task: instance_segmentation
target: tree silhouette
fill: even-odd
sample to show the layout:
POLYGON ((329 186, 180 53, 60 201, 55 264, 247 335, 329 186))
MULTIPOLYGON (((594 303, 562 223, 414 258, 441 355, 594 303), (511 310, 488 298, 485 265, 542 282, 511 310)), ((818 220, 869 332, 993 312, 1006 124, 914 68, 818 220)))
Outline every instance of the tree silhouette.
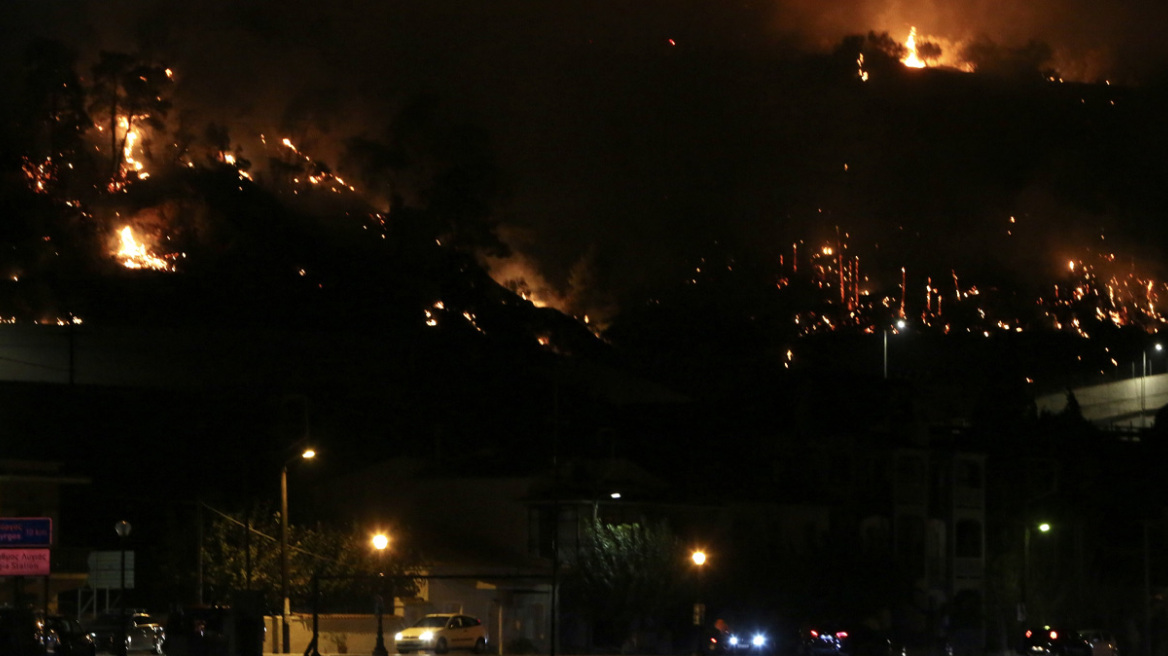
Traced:
POLYGON ((90 125, 90 120, 84 108, 85 92, 75 71, 77 52, 54 40, 38 39, 25 49, 25 101, 23 105, 28 114, 31 140, 27 154, 39 160, 60 159, 74 162, 82 144, 81 138, 90 125))
MULTIPOLYGON (((369 543, 367 532, 354 527, 342 527, 319 524, 310 527, 289 525, 289 588, 294 602, 305 607, 311 600, 313 575, 321 575, 320 592, 328 609, 335 611, 346 602, 359 604, 359 609, 366 609, 369 596, 379 591, 381 585, 374 577, 381 570, 388 576, 403 575, 417 567, 420 558, 415 553, 396 551, 381 563, 369 543)), ((217 601, 229 603, 235 591, 260 590, 278 596, 281 583, 280 555, 277 539, 280 530, 278 514, 256 507, 247 512, 213 515, 204 534, 204 576, 207 585, 216 591, 217 601)), ((410 596, 418 592, 416 582, 395 580, 394 596, 410 596)))
POLYGON ((931 41, 923 41, 916 44, 917 57, 927 64, 935 62, 940 59, 943 53, 942 49, 939 44, 931 41))

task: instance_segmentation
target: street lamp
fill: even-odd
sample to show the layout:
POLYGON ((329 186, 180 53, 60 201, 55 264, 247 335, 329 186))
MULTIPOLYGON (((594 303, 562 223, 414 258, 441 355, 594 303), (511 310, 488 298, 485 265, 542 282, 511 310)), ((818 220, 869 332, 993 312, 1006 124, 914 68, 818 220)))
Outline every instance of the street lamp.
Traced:
POLYGON ((115 524, 115 531, 119 538, 121 553, 120 584, 120 593, 119 604, 120 618, 119 645, 116 652, 122 656, 127 654, 127 644, 126 625, 127 621, 126 612, 126 541, 132 530, 132 525, 128 521, 122 520, 115 524))
POLYGON ((373 537, 372 543, 378 554, 378 572, 379 578, 382 583, 376 598, 375 608, 377 616, 377 625, 376 644, 372 652, 373 656, 388 656, 388 652, 384 644, 383 625, 384 595, 384 573, 383 560, 384 552, 388 545, 389 539, 386 535, 379 533, 373 537))
MULTIPOLYGON (((1147 424, 1146 409, 1146 382, 1148 374, 1148 353, 1146 349, 1142 349, 1142 371, 1140 391, 1141 401, 1141 421, 1142 427, 1146 428, 1147 424)), ((1155 343, 1153 348, 1157 352, 1163 351, 1163 346, 1159 343, 1155 343)))
POLYGON ((697 569, 697 599, 695 602, 693 612, 693 624, 695 628, 694 647, 694 654, 700 653, 702 649, 701 639, 702 640, 700 627, 704 625, 705 613, 705 606, 702 600, 703 595, 702 574, 704 566, 707 561, 707 555, 702 549, 696 549, 691 554, 691 559, 697 569))
POLYGON ((281 542, 280 547, 281 569, 282 613, 282 633, 283 653, 290 653, 290 628, 288 622, 290 611, 289 584, 288 533, 288 505, 287 482, 288 466, 298 459, 308 460, 314 458, 316 454, 314 450, 310 448, 303 451, 300 455, 285 462, 281 470, 281 542))
MULTIPOLYGON (((1021 620, 1026 620, 1028 595, 1030 559, 1031 524, 1027 523, 1025 527, 1024 534, 1024 552, 1023 573, 1021 591, 1021 606, 1019 615, 1021 620)), ((1041 522, 1034 526, 1040 533, 1048 533, 1051 529, 1051 525, 1046 522, 1041 522)))
MULTIPOLYGON (((883 332, 883 375, 884 379, 888 379, 888 339, 889 329, 885 328, 883 332)), ((904 330, 907 324, 904 319, 896 320, 895 328, 898 332, 904 330)))

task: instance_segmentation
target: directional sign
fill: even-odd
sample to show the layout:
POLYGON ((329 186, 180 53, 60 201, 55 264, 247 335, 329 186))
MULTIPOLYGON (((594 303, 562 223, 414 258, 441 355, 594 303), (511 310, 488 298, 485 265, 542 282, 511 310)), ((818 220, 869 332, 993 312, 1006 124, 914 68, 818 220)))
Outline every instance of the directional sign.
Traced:
POLYGON ((115 589, 123 586, 128 589, 133 589, 135 580, 134 573, 135 565, 134 550, 124 551, 98 551, 90 552, 88 559, 89 577, 88 581, 90 586, 94 588, 115 589))
POLYGON ((0 547, 29 547, 34 546, 47 547, 51 545, 52 531, 52 518, 0 518, 0 547))
POLYGON ((46 576, 50 574, 50 550, 46 548, 39 549, 6 549, 0 550, 0 576, 46 576))

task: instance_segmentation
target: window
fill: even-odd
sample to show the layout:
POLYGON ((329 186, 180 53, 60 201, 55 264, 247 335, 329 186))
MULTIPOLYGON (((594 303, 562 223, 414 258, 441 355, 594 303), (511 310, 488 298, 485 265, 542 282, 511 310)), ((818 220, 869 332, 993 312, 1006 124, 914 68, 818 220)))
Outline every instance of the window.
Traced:
POLYGON ((957 485, 964 487, 976 489, 981 489, 983 481, 982 470, 980 463, 970 460, 958 460, 956 463, 956 470, 955 475, 957 485))
POLYGON ((980 521, 968 519, 959 521, 955 528, 955 556, 959 558, 978 558, 982 556, 982 533, 980 521))

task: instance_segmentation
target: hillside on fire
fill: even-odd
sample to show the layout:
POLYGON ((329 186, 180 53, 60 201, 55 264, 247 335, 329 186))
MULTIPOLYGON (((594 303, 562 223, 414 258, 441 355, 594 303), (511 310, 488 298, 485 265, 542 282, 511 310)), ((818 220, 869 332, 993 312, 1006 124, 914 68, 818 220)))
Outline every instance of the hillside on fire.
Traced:
MULTIPOLYGON (((583 454, 621 451, 685 473, 701 467, 701 449, 656 456, 662 441, 695 446, 714 436, 729 450, 749 451, 761 440, 812 429, 819 413, 861 431, 900 393, 881 382, 910 380, 938 423, 1012 412, 1033 389, 1059 389, 1070 379, 1121 374, 1162 324, 1164 225, 1162 87, 1063 80, 1041 42, 1009 48, 983 40, 966 46, 958 63, 913 29, 904 43, 877 32, 837 38, 826 52, 723 46, 694 51, 673 42, 633 51, 590 43, 550 46, 578 84, 565 95, 534 93, 533 105, 429 82, 405 85, 371 111, 372 86, 251 104, 244 88, 220 98, 205 66, 174 66, 204 52, 172 52, 156 42, 134 50, 82 51, 57 38, 28 38, 6 67, 0 115, 0 326, 21 337, 1 361, 11 381, 73 384, 86 397, 45 422, 32 401, 8 411, 34 434, 80 445, 93 458, 101 448, 61 425, 107 412, 109 404, 144 405, 159 423, 206 403, 240 419, 210 449, 285 442, 288 434, 255 428, 286 412, 285 395, 312 396, 318 425, 334 422, 354 461, 412 450, 546 461, 550 431, 583 454), (142 396, 131 402, 105 392, 128 387, 142 396)), ((94 424, 116 436, 121 410, 94 424)), ((150 418, 137 431, 148 442, 150 418)), ((176 436, 173 457, 187 448, 176 436)))

